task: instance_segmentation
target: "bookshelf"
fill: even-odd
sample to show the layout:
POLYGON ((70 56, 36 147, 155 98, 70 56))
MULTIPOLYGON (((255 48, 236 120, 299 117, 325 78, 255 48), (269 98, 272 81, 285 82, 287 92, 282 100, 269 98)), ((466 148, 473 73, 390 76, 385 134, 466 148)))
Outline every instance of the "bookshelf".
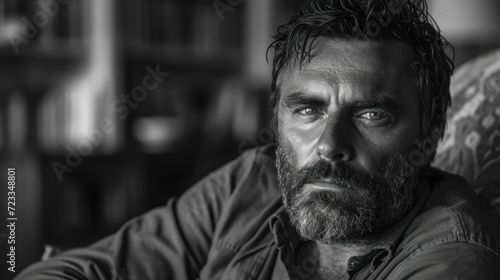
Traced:
POLYGON ((150 0, 146 1, 128 0, 121 6, 121 15, 123 20, 122 37, 127 59, 134 61, 150 61, 161 62, 176 69, 185 66, 190 70, 200 66, 210 65, 216 71, 225 72, 233 72, 241 68, 241 59, 243 55, 243 18, 244 8, 236 10, 231 16, 232 20, 231 24, 222 24, 210 1, 191 0, 182 2, 171 0, 150 0))
POLYGON ((272 1, 262 0, 244 1, 225 12, 222 21, 211 0, 126 0, 122 1, 80 0, 0 0, 0 166, 15 163, 34 176, 27 183, 23 198, 33 202, 23 206, 26 217, 37 221, 22 229, 27 245, 24 255, 30 257, 20 263, 20 268, 41 256, 43 244, 53 244, 67 248, 84 245, 116 230, 123 222, 153 207, 164 204, 168 198, 179 194, 211 171, 239 155, 238 146, 261 128, 270 127, 267 90, 270 80, 270 66, 265 63, 265 53, 275 27, 283 22, 282 13, 291 13, 299 1, 272 1), (141 101, 121 120, 114 104, 132 96, 134 88, 143 84, 149 66, 171 74, 141 101), (102 141, 87 154, 81 156, 81 162, 74 167, 67 165, 68 149, 78 150, 83 140, 89 142, 88 132, 99 128, 102 120, 107 118, 112 121, 115 129, 109 133, 103 133, 102 141), (23 18, 33 22, 34 15, 47 13, 46 25, 40 20, 38 30, 26 43, 19 43, 17 53, 11 42, 12 34, 23 34, 23 18), (53 168, 54 161, 66 165, 73 171, 64 173, 64 180, 60 181, 53 168), (22 109, 20 118, 11 114, 13 104, 22 109), (39 6, 43 3, 58 3, 57 8, 39 6))
POLYGON ((89 26, 85 19, 89 19, 90 11, 89 1, 83 0, 75 0, 67 1, 63 0, 53 1, 9 0, 0 0, 0 44, 3 54, 11 52, 16 54, 26 52, 35 52, 36 55, 44 52, 48 54, 55 53, 53 48, 66 49, 75 49, 83 50, 88 41, 90 35, 89 26))

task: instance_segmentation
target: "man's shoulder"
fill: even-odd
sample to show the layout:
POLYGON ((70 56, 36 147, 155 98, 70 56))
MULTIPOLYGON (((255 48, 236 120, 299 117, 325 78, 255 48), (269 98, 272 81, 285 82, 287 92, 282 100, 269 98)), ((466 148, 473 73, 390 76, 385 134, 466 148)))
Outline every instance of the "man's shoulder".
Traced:
POLYGON ((246 150, 232 162, 239 162, 248 164, 249 163, 253 164, 269 166, 274 164, 275 154, 276 149, 275 148, 275 144, 269 144, 257 147, 246 150))
MULTIPOLYGON (((489 251, 496 256, 500 256, 500 222, 493 215, 488 205, 479 198, 464 178, 439 170, 434 169, 429 178, 432 190, 425 209, 416 218, 409 227, 401 244, 409 253, 416 254, 420 251, 433 250, 437 247, 472 247, 477 246, 489 251)), ((450 255, 455 253, 451 250, 450 255)))
POLYGON ((238 180, 253 180, 255 176, 268 176, 275 177, 276 172, 274 165, 274 160, 275 148, 274 144, 270 144, 254 148, 243 151, 238 157, 224 165, 210 174, 211 177, 232 177, 238 180))
POLYGON ((398 243, 393 256, 392 266, 389 266, 390 274, 383 279, 438 279, 444 279, 444 274, 449 280, 459 276, 463 279, 495 279, 500 271, 500 222, 484 207, 468 183, 461 177, 434 169, 429 179, 431 193, 423 210, 411 223, 398 243))

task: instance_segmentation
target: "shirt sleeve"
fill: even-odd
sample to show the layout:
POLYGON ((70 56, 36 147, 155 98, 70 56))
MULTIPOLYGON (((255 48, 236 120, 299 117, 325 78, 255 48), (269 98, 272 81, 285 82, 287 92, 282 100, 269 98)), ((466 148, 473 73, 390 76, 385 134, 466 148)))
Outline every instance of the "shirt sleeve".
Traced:
POLYGON ((70 250, 41 262, 35 263, 20 273, 15 279, 49 279, 53 280, 62 279, 159 279, 196 279, 206 261, 217 219, 220 214, 225 194, 225 188, 221 185, 222 177, 215 174, 206 178, 189 190, 178 199, 170 199, 165 206, 158 208, 128 222, 116 233, 88 247, 70 250))
POLYGON ((481 280, 497 279, 500 274, 500 258, 498 254, 478 244, 461 242, 455 242, 453 243, 447 243, 435 246, 428 249, 423 249, 407 257, 386 279, 450 279, 481 280))

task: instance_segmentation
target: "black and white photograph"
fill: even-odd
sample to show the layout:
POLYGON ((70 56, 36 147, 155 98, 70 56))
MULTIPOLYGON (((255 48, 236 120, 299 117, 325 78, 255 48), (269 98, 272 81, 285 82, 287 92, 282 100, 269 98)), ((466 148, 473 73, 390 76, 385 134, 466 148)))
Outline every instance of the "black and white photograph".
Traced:
POLYGON ((213 280, 294 280, 445 279, 500 280, 500 0, 0 0, 0 280, 213 280))

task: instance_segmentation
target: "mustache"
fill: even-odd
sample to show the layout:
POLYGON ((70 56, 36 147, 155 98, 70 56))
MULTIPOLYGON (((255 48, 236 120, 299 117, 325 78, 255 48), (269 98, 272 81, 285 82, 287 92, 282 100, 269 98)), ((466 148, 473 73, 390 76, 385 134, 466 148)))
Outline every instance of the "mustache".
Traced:
POLYGON ((370 187, 374 181, 378 181, 375 176, 357 170, 343 163, 331 163, 323 160, 319 160, 311 165, 299 169, 296 175, 298 178, 302 178, 300 185, 321 181, 328 182, 347 187, 370 187))

